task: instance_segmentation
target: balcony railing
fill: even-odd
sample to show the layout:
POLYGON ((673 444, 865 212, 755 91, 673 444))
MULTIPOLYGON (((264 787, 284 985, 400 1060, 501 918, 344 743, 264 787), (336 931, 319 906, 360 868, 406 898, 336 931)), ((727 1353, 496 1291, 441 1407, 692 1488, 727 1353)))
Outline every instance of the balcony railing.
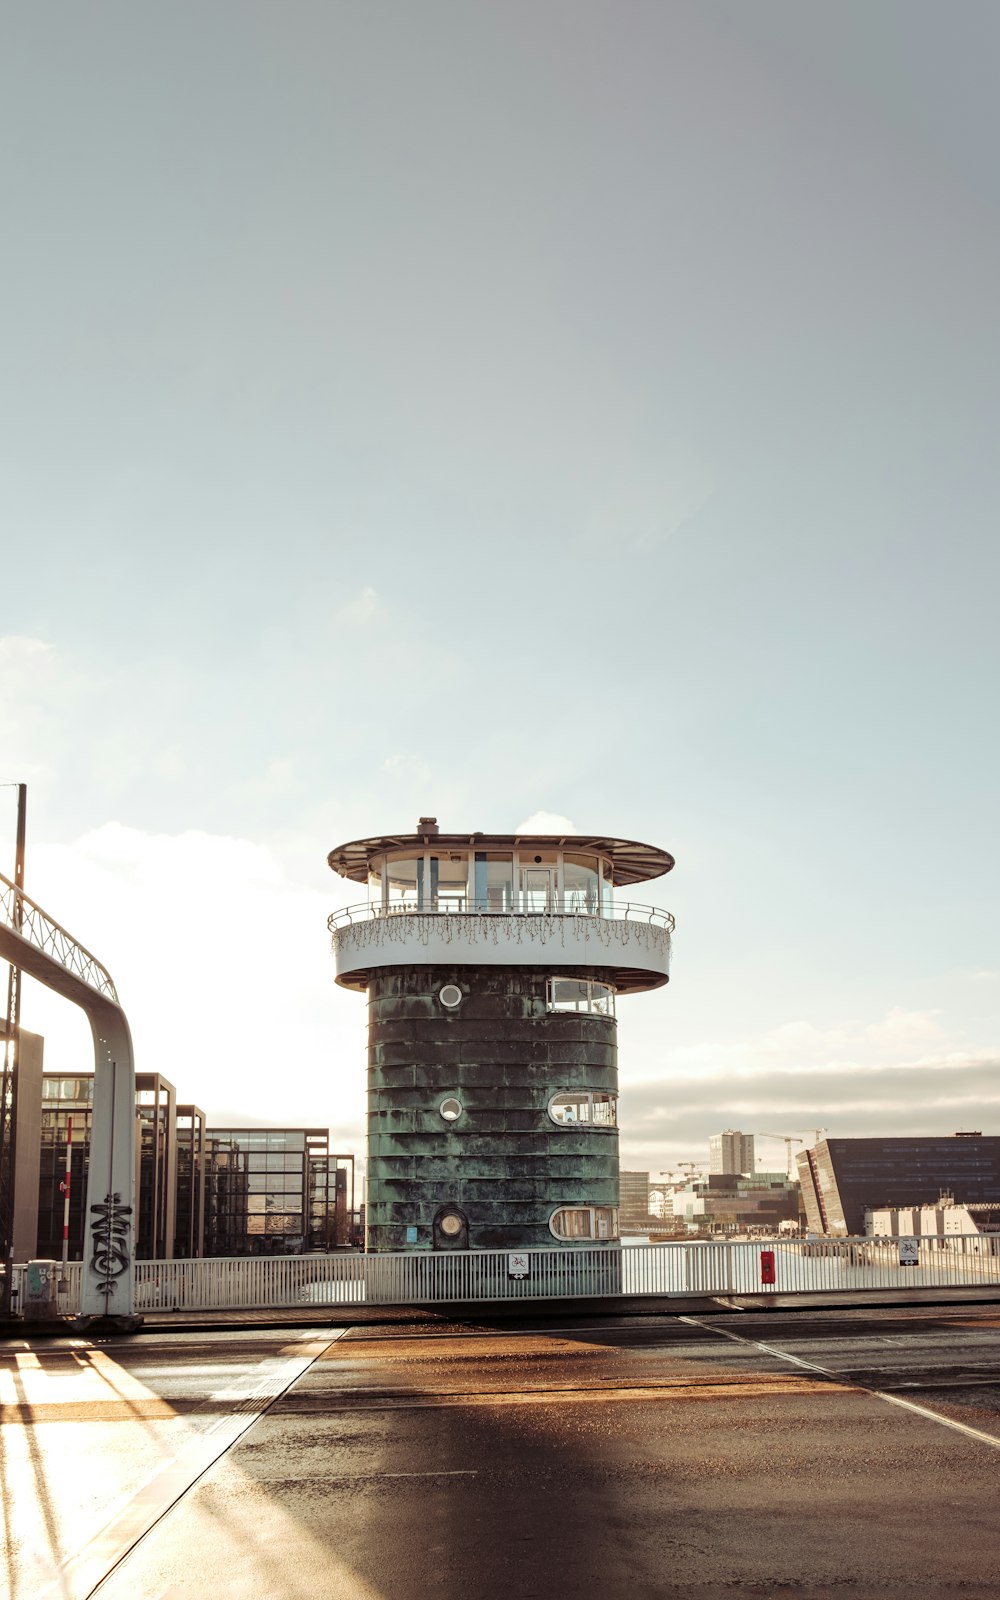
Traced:
POLYGON ((402 916, 525 917, 544 917, 638 922, 674 931, 675 920, 672 914, 659 908, 632 902, 618 902, 598 908, 558 903, 554 897, 536 900, 530 893, 523 893, 510 905, 502 905, 461 895, 442 895, 419 903, 404 901, 387 906, 363 902, 332 912, 326 925, 331 933, 342 927, 379 918, 393 918, 402 916))

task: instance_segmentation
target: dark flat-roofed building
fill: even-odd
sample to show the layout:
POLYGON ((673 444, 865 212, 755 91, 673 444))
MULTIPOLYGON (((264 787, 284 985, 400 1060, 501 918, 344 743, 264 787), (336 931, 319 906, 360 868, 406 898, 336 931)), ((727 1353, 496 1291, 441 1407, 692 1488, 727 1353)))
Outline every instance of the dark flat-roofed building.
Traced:
POLYGON ((44 1259, 59 1259, 63 1253, 64 1195, 61 1187, 65 1179, 68 1138, 72 1132, 70 1148, 71 1164, 68 1259, 80 1261, 83 1251, 86 1174, 89 1152, 93 1089, 93 1076, 93 1072, 77 1074, 44 1074, 40 1087, 40 1157, 36 1193, 35 1241, 28 1254, 44 1259))
POLYGON ((209 1128, 209 1231, 205 1254, 216 1257, 254 1255, 301 1254, 310 1247, 310 1228, 317 1223, 315 1206, 317 1183, 325 1196, 327 1183, 329 1131, 322 1128, 209 1128), (322 1168, 322 1178, 313 1179, 313 1165, 322 1168))
POLYGON ((173 1254, 175 1258, 196 1258, 203 1254, 205 1231, 206 1135, 206 1114, 194 1104, 181 1104, 176 1107, 176 1198, 174 1244, 173 1254))
POLYGON ((649 1171, 619 1170, 620 1195, 619 1208, 619 1225, 621 1233, 647 1233, 652 1221, 649 1210, 651 1179, 649 1171))
MULTIPOLYGON (((44 1041, 42 1037, 20 1026, 18 1045, 15 1146, 16 1159, 11 1226, 11 1243, 15 1261, 27 1260, 34 1255, 38 1218, 41 1124, 41 1086, 43 1073, 44 1041)), ((6 1049, 7 1029, 5 1018, 0 1018, 0 1053, 6 1049)))
MULTIPOLYGON (((67 1135, 72 1121, 69 1260, 82 1260, 84 1231, 83 1216, 91 1131, 94 1073, 90 1071, 73 1074, 43 1073, 40 1084, 40 1158, 37 1173, 37 1211, 36 1242, 31 1253, 43 1258, 59 1258, 62 1253, 64 1204, 61 1187, 65 1174, 67 1135)), ((136 1073, 137 1163, 136 1204, 136 1251, 138 1259, 166 1259, 174 1249, 175 1184, 175 1089, 158 1073, 136 1073)))
POLYGON ((752 1174, 755 1170, 754 1136, 738 1130, 728 1129, 709 1138, 709 1175, 752 1174))
POLYGON ((309 1204, 307 1241, 309 1249, 327 1251, 348 1246, 353 1242, 354 1228, 353 1220, 355 1180, 353 1155, 330 1151, 325 1154, 312 1150, 309 1159, 309 1204))
POLYGON ((798 1185, 783 1173, 761 1172, 757 1173, 713 1173, 703 1180, 693 1182, 683 1189, 675 1191, 672 1198, 674 1220, 694 1232, 711 1233, 733 1233, 747 1229, 777 1232, 782 1225, 797 1222, 799 1207, 798 1185))
POLYGON ((1000 1136, 985 1136, 978 1132, 910 1137, 826 1139, 796 1157, 809 1232, 833 1236, 864 1236, 866 1210, 919 1206, 937 1202, 942 1193, 952 1194, 957 1202, 1000 1202, 1000 1136))
POLYGON ((137 1143, 139 1147, 136 1193, 136 1254, 138 1259, 167 1259, 173 1254, 175 1239, 176 1177, 176 1089, 161 1074, 136 1072, 137 1143))

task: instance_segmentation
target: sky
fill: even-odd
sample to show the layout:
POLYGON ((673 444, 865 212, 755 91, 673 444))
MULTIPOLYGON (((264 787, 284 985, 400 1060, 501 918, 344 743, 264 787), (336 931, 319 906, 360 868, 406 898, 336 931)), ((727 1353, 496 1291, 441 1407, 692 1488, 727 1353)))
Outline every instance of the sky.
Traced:
MULTIPOLYGON (((26 890, 111 969, 133 1031, 138 1069, 162 1071, 215 1121, 317 1124, 359 1151, 363 1138, 366 1006, 335 986, 325 917, 357 894, 325 865, 332 845, 439 817, 443 830, 511 831, 536 812, 670 849, 677 867, 636 895, 677 915, 672 984, 619 1004, 622 1165, 655 1171, 706 1158, 708 1135, 725 1127, 806 1136, 1000 1130, 997 632, 1000 369, 1000 14, 992 1, 850 0, 822 8, 790 0, 420 0, 225 0, 53 7, 0 2, 0 162, 5 228, 0 439, 0 781, 29 784, 26 890)), ((90 1067, 89 1029, 71 1006, 27 982, 21 1021, 45 1035, 49 1070, 90 1067)), ((0 787, 0 866, 12 872, 16 790, 0 787)), ((784 1144, 762 1140, 757 1164, 782 1167, 784 1144)))

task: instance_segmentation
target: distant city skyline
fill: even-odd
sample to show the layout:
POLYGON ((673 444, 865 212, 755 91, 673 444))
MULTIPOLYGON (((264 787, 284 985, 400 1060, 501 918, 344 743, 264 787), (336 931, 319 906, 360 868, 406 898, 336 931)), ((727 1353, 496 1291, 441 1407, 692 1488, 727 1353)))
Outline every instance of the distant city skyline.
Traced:
MULTIPOLYGON (((0 780, 29 783, 27 890, 112 971, 133 1029, 138 1069, 163 1074, 217 1122, 329 1125, 337 1148, 361 1148, 365 1087, 364 1016, 335 986, 325 918, 353 894, 325 865, 332 844, 438 817, 446 828, 510 831, 534 815, 664 846, 678 865, 636 896, 677 915, 672 981, 619 1016, 622 1165, 646 1171, 697 1158, 720 1127, 843 1135, 1000 1131, 1000 876, 996 739, 1000 361, 1000 113, 993 81, 1000 13, 971 5, 956 16, 925 0, 803 9, 779 0, 554 4, 270 7, 253 0, 136 9, 101 0, 82 13, 7 5, 0 76, 9 150, 0 511, 7 534, 0 664, 0 780)), ((28 982, 22 1021, 45 1036, 47 1069, 91 1066, 90 1033, 70 1007, 28 982)), ((10 872, 13 790, 0 788, 0 869, 10 872)))

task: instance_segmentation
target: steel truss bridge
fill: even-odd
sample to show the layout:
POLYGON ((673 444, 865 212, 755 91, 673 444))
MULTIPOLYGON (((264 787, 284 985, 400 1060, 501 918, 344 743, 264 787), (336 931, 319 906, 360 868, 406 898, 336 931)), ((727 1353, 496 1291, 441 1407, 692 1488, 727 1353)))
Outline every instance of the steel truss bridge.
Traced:
POLYGON ((68 976, 74 977, 118 1007, 118 996, 112 978, 102 963, 6 876, 0 873, 0 920, 6 929, 19 935, 33 950, 50 959, 68 976))

